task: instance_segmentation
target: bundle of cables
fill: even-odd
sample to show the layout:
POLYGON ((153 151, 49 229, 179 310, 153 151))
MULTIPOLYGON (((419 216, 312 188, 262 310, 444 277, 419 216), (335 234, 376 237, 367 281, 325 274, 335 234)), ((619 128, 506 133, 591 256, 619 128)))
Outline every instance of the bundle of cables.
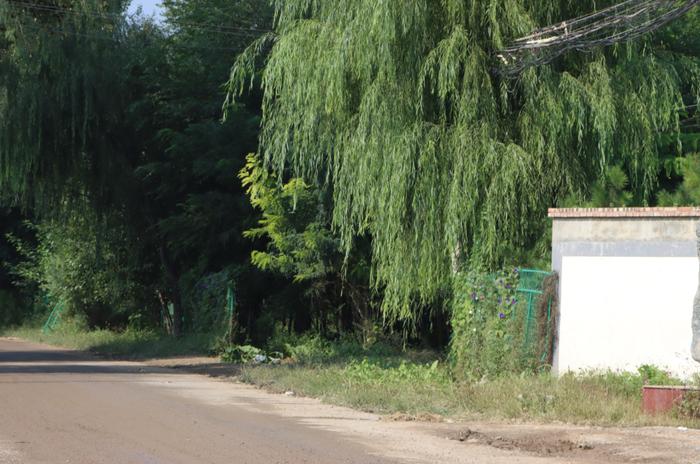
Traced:
POLYGON ((501 72, 505 75, 515 76, 529 67, 548 63, 567 51, 575 50, 583 51, 600 46, 605 46, 632 40, 655 30, 687 13, 693 8, 700 4, 700 0, 628 0, 596 12, 536 30, 529 35, 516 40, 498 54, 501 72))

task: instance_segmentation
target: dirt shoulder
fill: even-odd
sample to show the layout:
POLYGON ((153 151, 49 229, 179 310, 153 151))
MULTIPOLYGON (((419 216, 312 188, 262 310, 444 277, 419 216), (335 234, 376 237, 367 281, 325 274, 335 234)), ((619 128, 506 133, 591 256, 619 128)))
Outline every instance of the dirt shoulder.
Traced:
MULTIPOLYGON (((268 393, 258 388, 238 382, 239 367, 221 363, 215 358, 199 358, 151 360, 144 363, 150 366, 164 367, 212 377, 228 386, 229 393, 237 397, 237 403, 253 411, 278 415, 296 419, 312 427, 338 432, 375 449, 377 453, 388 457, 425 462, 439 462, 530 463, 637 463, 700 464, 700 431, 665 427, 619 428, 574 426, 566 424, 543 424, 478 421, 463 422, 443 421, 436 417, 416 418, 401 415, 381 416, 325 404, 316 399, 268 393)), ((214 402, 224 400, 213 395, 207 399, 214 402)))

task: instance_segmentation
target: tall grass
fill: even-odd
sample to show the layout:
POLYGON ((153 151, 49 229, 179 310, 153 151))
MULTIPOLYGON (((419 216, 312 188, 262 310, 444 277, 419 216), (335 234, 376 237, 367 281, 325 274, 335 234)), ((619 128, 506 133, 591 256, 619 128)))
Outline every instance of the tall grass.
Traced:
POLYGON ((319 398, 327 402, 383 414, 402 413, 418 416, 428 414, 457 419, 474 419, 481 418, 546 422, 558 421, 580 424, 641 426, 646 425, 686 426, 700 429, 700 420, 681 417, 673 412, 655 416, 645 415, 641 409, 641 376, 632 379, 628 374, 605 373, 581 375, 566 375, 558 379, 548 374, 515 376, 511 375, 473 383, 455 381, 444 366, 405 364, 395 367, 383 367, 366 361, 325 366, 295 365, 267 366, 246 366, 242 372, 242 380, 278 392, 291 390, 301 395, 319 398))
POLYGON ((416 352, 402 353, 385 346, 364 349, 347 341, 331 344, 312 338, 298 339, 296 346, 288 339, 286 349, 292 356, 290 362, 282 365, 247 365, 242 368, 241 380, 278 392, 291 390, 301 395, 319 398, 327 402, 383 414, 401 413, 416 416, 437 415, 455 419, 473 419, 480 418, 545 422, 557 421, 580 424, 641 426, 648 425, 684 426, 700 428, 700 419, 680 415, 675 412, 654 416, 643 414, 641 407, 641 392, 644 384, 681 384, 678 380, 651 366, 643 366, 638 373, 594 372, 578 375, 568 374, 557 378, 548 373, 515 375, 510 374, 473 381, 457 374, 436 353, 416 352))

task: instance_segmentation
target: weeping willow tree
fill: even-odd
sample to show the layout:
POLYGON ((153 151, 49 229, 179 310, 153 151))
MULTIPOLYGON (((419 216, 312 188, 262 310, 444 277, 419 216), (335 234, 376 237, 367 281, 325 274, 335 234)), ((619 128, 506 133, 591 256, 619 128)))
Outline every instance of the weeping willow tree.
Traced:
POLYGON ((612 164, 622 165, 629 172, 631 185, 641 198, 650 201, 658 178, 658 133, 679 133, 679 108, 697 100, 700 71, 697 56, 688 56, 652 36, 613 47, 563 55, 548 65, 527 69, 513 79, 499 72, 497 54, 511 41, 545 25, 590 12, 612 3, 587 0, 455 0, 345 1, 277 0, 275 30, 248 49, 235 63, 229 84, 232 99, 254 81, 256 64, 265 61, 260 79, 264 94, 260 150, 269 167, 280 176, 290 174, 332 189, 334 202, 333 221, 348 251, 357 235, 370 234, 373 241, 373 285, 384 290, 384 315, 391 320, 417 318, 416 303, 427 303, 449 282, 456 257, 463 265, 493 267, 508 261, 510 252, 530 244, 542 230, 546 209, 568 195, 585 196, 592 180, 612 164))
POLYGON ((71 196, 82 196, 90 192, 99 193, 115 170, 121 137, 116 131, 123 119, 120 62, 114 50, 123 30, 121 22, 116 20, 124 5, 124 0, 7 0, 0 3, 0 139, 0 192, 6 200, 26 206, 53 206, 71 196))

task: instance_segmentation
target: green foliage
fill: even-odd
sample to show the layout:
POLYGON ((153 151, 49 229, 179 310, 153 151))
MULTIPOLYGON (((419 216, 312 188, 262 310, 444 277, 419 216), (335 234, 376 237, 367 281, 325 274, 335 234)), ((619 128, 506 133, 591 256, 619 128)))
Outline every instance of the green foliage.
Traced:
POLYGON ((565 207, 622 207, 631 206, 639 203, 630 189, 629 178, 624 169, 618 165, 605 167, 604 171, 592 185, 589 199, 583 199, 577 195, 570 195, 561 202, 560 206, 565 207))
POLYGON ((338 239, 330 231, 325 221, 327 216, 318 192, 307 185, 298 177, 279 185, 255 155, 249 154, 245 167, 238 173, 243 185, 246 189, 252 205, 263 213, 258 227, 245 231, 244 236, 253 239, 265 238, 269 240, 268 251, 253 251, 251 258, 253 264, 264 270, 273 270, 292 277, 295 281, 300 282, 318 278, 337 271, 341 257, 338 239))
POLYGON ((678 379, 673 377, 672 375, 656 366, 652 365, 643 365, 638 368, 638 373, 643 384, 648 385, 681 385, 684 383, 678 379))
POLYGON ((681 402, 677 407, 677 413, 680 417, 684 418, 695 419, 700 419, 700 391, 689 391, 691 392, 686 392, 681 402))
POLYGON ((400 341, 389 338, 383 338, 368 345, 356 335, 347 335, 336 341, 331 341, 313 333, 301 334, 289 333, 277 330, 267 343, 269 350, 283 353, 285 357, 289 357, 293 362, 303 365, 321 365, 325 363, 334 363, 357 358, 384 359, 393 359, 402 353, 400 341))
POLYGON ((277 0, 276 33, 262 37, 236 63, 228 86, 232 96, 240 93, 255 75, 255 57, 268 52, 261 78, 264 95, 260 155, 281 179, 286 172, 332 191, 332 217, 346 251, 360 234, 372 236, 373 287, 384 291, 384 314, 388 320, 420 318, 420 303, 432 302, 450 281, 455 250, 466 261, 493 269, 505 261, 514 250, 527 247, 541 235, 545 210, 570 194, 584 197, 606 166, 621 165, 629 175, 629 189, 643 201, 653 196, 659 168, 658 134, 679 134, 679 107, 698 101, 700 67, 694 49, 685 50, 680 41, 692 40, 697 14, 669 33, 590 53, 568 53, 551 65, 528 70, 512 81, 494 71, 494 51, 538 26, 597 10, 609 2, 479 0, 475 2, 415 0, 400 2, 277 0))
POLYGON ((228 281, 238 281, 237 308, 242 328, 251 335, 261 314, 261 302, 271 284, 248 262, 252 244, 241 236, 254 219, 255 215, 234 175, 244 166, 246 154, 256 149, 259 120, 259 104, 254 96, 230 109, 227 121, 221 122, 221 105, 225 95, 222 85, 228 74, 231 63, 221 57, 223 49, 233 57, 246 47, 271 21, 271 10, 258 2, 250 0, 221 0, 181 1, 163 1, 165 24, 151 31, 146 23, 133 33, 133 42, 140 40, 140 47, 130 71, 129 88, 138 91, 128 102, 127 110, 134 122, 133 129, 140 157, 134 171, 141 194, 131 203, 147 226, 144 232, 156 249, 160 250, 163 275, 159 282, 164 298, 184 313, 188 330, 220 332, 228 327, 222 302, 226 295, 225 285, 216 279, 228 273, 228 281), (241 32, 233 35, 222 32, 229 27, 239 28, 241 32), (206 281, 212 280, 207 292, 202 291, 206 281))
POLYGON ((333 348, 333 344, 316 334, 311 334, 299 335, 278 330, 268 341, 267 346, 272 350, 278 351, 298 363, 305 364, 316 364, 328 361, 334 357, 333 348))
POLYGON ((423 364, 418 364, 405 361, 401 361, 397 366, 388 367, 379 363, 373 362, 365 358, 361 361, 351 361, 345 368, 345 372, 348 382, 355 382, 362 383, 369 386, 373 384, 385 384, 392 383, 397 384, 406 383, 413 384, 437 382, 438 383, 445 383, 450 381, 450 377, 444 369, 439 369, 439 361, 423 364))
POLYGON ((127 119, 123 118, 124 74, 122 70, 126 56, 118 44, 126 27, 125 22, 118 19, 125 2, 118 0, 92 1, 63 0, 49 3, 48 7, 70 8, 71 12, 57 12, 50 9, 30 8, 31 3, 5 1, 0 4, 0 29, 4 30, 0 42, 0 167, 0 196, 25 206, 39 206, 44 212, 66 200, 89 191, 96 199, 110 196, 116 179, 120 177, 119 167, 124 158, 126 138, 119 137, 127 119), (117 15, 116 20, 104 25, 103 15, 117 15))
POLYGON ((252 251, 251 262, 260 269, 275 272, 290 278, 303 289, 306 298, 310 303, 309 315, 318 321, 319 331, 327 335, 329 324, 335 325, 339 333, 357 330, 363 333, 366 342, 372 337, 378 312, 369 290, 369 253, 366 241, 358 240, 359 245, 348 255, 344 255, 339 238, 331 228, 327 203, 320 190, 309 186, 298 177, 283 181, 274 177, 255 154, 249 154, 245 168, 240 171, 239 176, 253 206, 262 213, 256 227, 244 231, 244 237, 266 242, 266 249, 252 251))
POLYGON ((633 201, 633 194, 628 190, 629 184, 629 180, 624 170, 619 166, 611 166, 606 169, 604 174, 594 185, 592 191, 591 207, 621 207, 630 206, 633 201))
POLYGON ((31 235, 23 225, 23 220, 16 210, 0 208, 0 323, 0 327, 19 324, 32 315, 33 309, 26 294, 14 285, 15 278, 11 274, 12 268, 22 259, 8 237, 22 237, 27 240, 31 241, 31 235))
POLYGON ((143 265, 138 262, 139 250, 138 244, 122 225, 122 219, 118 216, 102 219, 91 213, 89 208, 81 214, 75 214, 61 221, 46 221, 35 226, 37 241, 36 249, 19 240, 14 239, 17 249, 26 259, 15 267, 14 271, 22 285, 36 286, 52 305, 62 301, 71 314, 86 318, 91 327, 112 324, 123 325, 130 314, 142 312, 152 301, 150 289, 142 283, 143 265))
POLYGON ((535 348, 542 344, 534 342, 537 337, 546 336, 549 332, 535 334, 537 321, 531 321, 530 340, 526 340, 527 307, 522 300, 524 296, 516 291, 519 283, 519 273, 516 269, 509 271, 501 271, 495 274, 486 274, 477 272, 459 273, 455 276, 451 318, 452 335, 450 343, 449 356, 452 367, 457 376, 472 379, 491 378, 513 373, 532 372, 540 368, 542 353, 538 353, 535 348))
POLYGON ((658 195, 658 203, 662 206, 675 206, 700 205, 700 153, 691 153, 684 157, 677 158, 675 162, 677 166, 677 171, 682 178, 682 183, 673 193, 663 190, 658 195))
POLYGON ((452 367, 437 358, 435 353, 415 353, 410 351, 386 357, 374 357, 361 354, 354 358, 333 359, 317 364, 284 363, 278 366, 243 366, 241 379, 277 392, 292 390, 300 395, 318 397, 329 403, 353 407, 377 413, 396 413, 434 420, 435 414, 459 420, 480 419, 539 421, 560 421, 569 423, 608 425, 682 425, 697 427, 700 423, 697 418, 675 414, 646 415, 640 407, 643 376, 637 373, 603 372, 590 372, 577 375, 570 373, 557 378, 549 374, 505 374, 493 379, 483 378, 476 381, 466 381, 454 378, 452 367))
MULTIPOLYGON (((222 49, 235 56, 271 23, 271 9, 251 0, 164 1, 165 23, 124 15, 125 1, 60 0, 40 9, 21 1, 0 3, 0 165, 0 197, 21 204, 42 223, 42 234, 58 244, 37 251, 45 262, 54 253, 54 272, 62 277, 52 279, 51 290, 55 297, 70 298, 79 312, 90 312, 91 322, 102 324, 116 316, 123 326, 128 317, 137 316, 142 326, 152 326, 158 313, 172 303, 179 323, 184 312, 192 330, 219 330, 221 321, 206 295, 197 294, 196 282, 224 270, 235 269, 236 278, 255 285, 241 285, 240 308, 249 326, 256 318, 265 283, 247 263, 252 245, 241 236, 254 214, 234 174, 243 167, 245 155, 257 147, 259 102, 255 96, 229 110, 229 120, 221 123, 221 106, 231 62, 221 58, 222 49), (123 274, 125 261, 141 263, 137 286, 147 289, 148 299, 135 306, 128 288, 122 298, 115 298, 114 282, 124 279, 106 274, 123 274), (94 243, 119 243, 119 260, 105 260, 105 272, 89 272, 100 267, 88 259, 94 243), (108 227, 90 227, 78 241, 74 217, 84 214, 97 223, 118 220, 115 233, 108 227), (74 262, 65 255, 69 239, 81 243, 74 262), (132 247, 122 247, 118 234, 128 235, 132 247), (223 26, 240 28, 237 34, 223 33, 223 26), (80 263, 81 269, 67 269, 72 262, 80 263)), ((47 282, 48 266, 43 266, 41 282, 47 282)))
POLYGON ((266 356, 261 349, 248 345, 236 345, 232 346, 229 346, 224 349, 221 354, 221 359, 223 362, 234 363, 243 363, 243 364, 255 361, 257 359, 261 359, 266 358, 266 356))

